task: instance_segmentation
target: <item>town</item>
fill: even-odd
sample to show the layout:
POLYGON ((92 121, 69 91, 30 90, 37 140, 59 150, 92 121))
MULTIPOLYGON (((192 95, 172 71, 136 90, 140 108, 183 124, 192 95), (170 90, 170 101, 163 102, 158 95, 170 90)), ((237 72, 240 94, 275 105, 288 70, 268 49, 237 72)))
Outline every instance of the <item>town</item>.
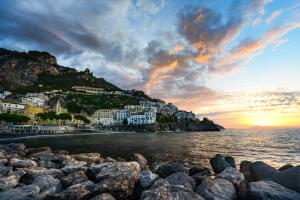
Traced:
POLYGON ((194 120, 198 120, 193 112, 189 112, 178 109, 175 105, 158 100, 153 101, 149 100, 142 100, 133 105, 126 105, 121 108, 98 109, 91 114, 82 112, 76 113, 71 110, 64 107, 59 96, 63 94, 82 94, 94 96, 101 95, 107 95, 130 96, 132 92, 126 91, 107 91, 99 87, 94 87, 74 85, 70 91, 55 90, 22 94, 15 94, 9 91, 2 91, 0 94, 0 129, 1 133, 28 134, 68 133, 66 132, 85 131, 110 130, 114 127, 121 126, 143 126, 152 125, 161 122, 170 122, 185 119, 194 120), (56 99, 55 103, 51 104, 50 100, 56 99))

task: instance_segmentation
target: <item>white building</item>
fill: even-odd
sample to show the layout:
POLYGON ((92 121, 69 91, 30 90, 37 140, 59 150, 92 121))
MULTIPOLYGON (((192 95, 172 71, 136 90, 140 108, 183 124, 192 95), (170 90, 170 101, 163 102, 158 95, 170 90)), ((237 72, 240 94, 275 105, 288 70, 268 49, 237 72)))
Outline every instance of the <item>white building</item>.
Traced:
POLYGON ((162 108, 165 104, 164 102, 160 101, 142 101, 138 102, 141 103, 139 104, 145 107, 155 107, 159 109, 160 108, 162 108))
POLYGON ((8 96, 12 94, 12 93, 8 91, 4 91, 0 93, 0 99, 4 99, 8 96))
POLYGON ((117 124, 122 124, 124 120, 128 117, 129 112, 127 110, 123 109, 118 109, 120 110, 114 110, 114 113, 113 113, 115 121, 117 124))
POLYGON ((17 111, 25 109, 25 105, 21 104, 12 103, 2 102, 0 105, 0 109, 1 113, 13 113, 17 111))
POLYGON ((189 112, 181 110, 180 110, 176 112, 175 115, 177 118, 178 119, 194 119, 195 121, 196 117, 195 114, 193 112, 189 112))
POLYGON ((114 125, 115 124, 114 115, 114 110, 110 109, 98 109, 92 116, 92 118, 91 123, 95 125, 98 124, 106 126, 114 125))
POLYGON ((25 97, 22 98, 22 103, 25 104, 31 103, 32 104, 35 106, 42 107, 44 107, 46 103, 47 98, 48 99, 46 95, 41 93, 27 93, 25 97))
POLYGON ((131 112, 127 118, 128 124, 138 125, 147 124, 152 124, 156 122, 156 108, 149 108, 141 112, 131 112))

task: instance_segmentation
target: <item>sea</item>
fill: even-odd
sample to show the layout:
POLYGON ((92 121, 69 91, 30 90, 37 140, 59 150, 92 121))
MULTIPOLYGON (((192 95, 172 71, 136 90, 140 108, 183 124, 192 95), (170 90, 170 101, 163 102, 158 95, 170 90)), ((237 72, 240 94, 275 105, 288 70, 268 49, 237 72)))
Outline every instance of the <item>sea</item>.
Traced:
POLYGON ((153 133, 96 133, 71 134, 43 136, 32 136, 26 137, 1 139, 0 144, 13 143, 21 142, 30 147, 34 147, 49 146, 53 149, 62 149, 67 150, 71 153, 78 153, 99 152, 102 157, 123 158, 128 160, 133 153, 140 153, 146 157, 149 162, 153 164, 165 161, 174 160, 186 162, 199 165, 209 166, 209 159, 217 154, 233 156, 238 166, 242 160, 255 161, 263 161, 277 168, 287 164, 300 165, 300 129, 228 129, 220 132, 193 132, 171 133, 161 133, 157 132, 153 133))

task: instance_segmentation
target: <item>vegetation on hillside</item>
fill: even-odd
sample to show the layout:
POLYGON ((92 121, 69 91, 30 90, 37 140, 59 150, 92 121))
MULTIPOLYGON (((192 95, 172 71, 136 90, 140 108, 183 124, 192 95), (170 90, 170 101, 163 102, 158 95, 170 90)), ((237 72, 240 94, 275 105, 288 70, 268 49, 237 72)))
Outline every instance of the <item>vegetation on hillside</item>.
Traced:
POLYGON ((26 123, 30 121, 30 118, 26 116, 14 114, 6 113, 1 113, 0 116, 0 121, 4 121, 10 123, 18 124, 22 124, 26 123))

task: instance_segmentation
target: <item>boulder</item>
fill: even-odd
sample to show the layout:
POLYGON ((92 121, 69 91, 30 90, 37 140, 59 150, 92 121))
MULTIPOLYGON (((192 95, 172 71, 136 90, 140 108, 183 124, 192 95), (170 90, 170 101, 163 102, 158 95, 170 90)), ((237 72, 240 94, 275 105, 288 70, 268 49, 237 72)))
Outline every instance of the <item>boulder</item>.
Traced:
POLYGON ((179 185, 183 186, 192 190, 194 190, 196 186, 196 184, 195 180, 186 174, 182 172, 179 172, 172 174, 164 179, 166 180, 172 185, 179 185))
POLYGON ((6 176, 13 171, 12 167, 10 166, 1 166, 0 169, 0 178, 2 176, 6 176))
POLYGON ((210 163, 212 167, 214 172, 217 174, 223 171, 225 168, 230 167, 232 166, 226 161, 224 159, 221 155, 217 154, 216 156, 210 159, 210 163))
POLYGON ((36 162, 29 159, 20 159, 12 158, 11 160, 10 158, 9 165, 10 165, 16 168, 24 168, 37 167, 37 163, 36 162))
POLYGON ((154 189, 159 187, 164 186, 166 187, 170 185, 169 182, 164 179, 160 178, 156 180, 150 185, 151 186, 146 189, 154 189))
POLYGON ((254 181, 258 181, 266 179, 271 180, 272 176, 280 172, 278 170, 263 162, 259 161, 252 163, 252 166, 251 164, 250 169, 251 175, 254 181))
POLYGON ((140 184, 143 189, 147 188, 152 185, 155 180, 159 179, 159 175, 155 174, 148 170, 145 170, 140 172, 140 176, 139 178, 140 184))
POLYGON ((86 175, 83 171, 76 171, 72 173, 71 173, 66 176, 62 177, 61 180, 62 184, 66 187, 68 187, 72 185, 87 181, 88 179, 86 175))
POLYGON ((134 153, 131 158, 132 161, 135 161, 139 163, 141 167, 141 170, 148 170, 149 168, 149 166, 148 166, 146 158, 140 154, 136 153, 134 153))
POLYGON ((53 193, 57 193, 61 191, 62 190, 62 186, 61 181, 55 178, 50 175, 41 175, 34 179, 32 185, 35 185, 39 187, 42 193, 52 194, 53 193))
POLYGON ((294 166, 290 164, 287 164, 283 166, 278 169, 279 171, 283 171, 290 168, 294 167, 294 166))
POLYGON ((39 152, 47 153, 45 152, 49 153, 52 153, 52 151, 50 147, 40 147, 36 148, 27 148, 26 151, 26 155, 29 155, 35 153, 41 153, 39 152))
POLYGON ((140 173, 141 169, 139 164, 136 162, 109 162, 107 163, 102 163, 91 166, 88 171, 88 176, 93 180, 97 182, 94 186, 91 191, 97 194, 106 193, 110 193, 118 199, 123 199, 133 194, 134 188, 139 178, 140 173))
POLYGON ((230 167, 236 168, 236 164, 234 158, 231 156, 226 156, 225 159, 226 162, 232 166, 230 167))
POLYGON ((68 174, 79 170, 80 169, 84 170, 88 168, 84 167, 88 164, 87 163, 83 161, 74 161, 76 162, 69 163, 64 167, 60 169, 63 171, 63 172, 68 174))
POLYGON ((107 193, 102 193, 104 194, 97 195, 97 196, 90 199, 91 200, 116 200, 111 194, 107 193))
POLYGON ((273 175, 271 180, 285 187, 300 193, 300 164, 299 166, 293 167, 280 172, 273 175))
POLYGON ((21 182, 27 184, 31 184, 33 180, 39 176, 44 175, 50 175, 54 177, 55 178, 60 178, 64 176, 64 174, 61 170, 57 169, 50 169, 42 168, 39 168, 35 169, 29 169, 26 174, 22 177, 21 182))
POLYGON ((8 162, 9 161, 5 158, 1 158, 3 159, 0 159, 0 167, 6 166, 8 162))
POLYGON ((180 172, 184 172, 185 170, 185 168, 183 164, 179 162, 171 161, 170 162, 166 162, 161 164, 157 166, 156 172, 160 177, 165 178, 170 175, 174 173, 180 172))
POLYGON ((257 182, 253 182, 249 183, 249 192, 250 198, 258 200, 284 200, 300 200, 300 194, 292 190, 285 188, 282 186, 272 181, 259 181, 257 182))
POLYGON ((242 161, 240 164, 240 172, 244 174, 245 179, 249 182, 251 182, 253 179, 250 171, 250 167, 252 164, 252 162, 248 161, 242 161))
POLYGON ((41 161, 39 162, 38 163, 38 167, 42 167, 45 168, 50 169, 52 168, 57 169, 61 168, 61 165, 50 161, 41 161))
POLYGON ((101 160, 100 155, 100 153, 80 153, 82 154, 77 154, 71 155, 71 157, 79 161, 83 161, 90 164, 93 163, 97 163, 101 160))
POLYGON ((203 173, 199 172, 201 173, 197 173, 191 176, 195 181, 197 186, 198 185, 201 184, 202 181, 207 178, 207 175, 203 175, 203 173))
POLYGON ((203 167, 195 166, 189 169, 189 175, 191 176, 196 174, 200 175, 201 174, 202 176, 206 176, 211 174, 210 170, 206 167, 203 167))
POLYGON ((185 187, 177 185, 173 185, 169 186, 163 186, 153 189, 144 191, 141 196, 141 200, 204 200, 202 197, 195 193, 191 190, 185 187))
POLYGON ((7 152, 16 152, 14 153, 24 152, 26 147, 24 144, 20 143, 9 143, 11 144, 0 145, 0 149, 1 149, 7 152))
POLYGON ((0 199, 7 200, 27 200, 36 199, 37 196, 40 191, 40 188, 36 186, 32 185, 25 185, 23 186, 7 190, 3 192, 0 192, 0 199))
POLYGON ((237 197, 235 189, 232 183, 226 180, 222 179, 216 179, 212 180, 207 178, 202 181, 202 183, 197 187, 196 192, 197 194, 201 195, 204 199, 225 200, 233 200, 237 199, 237 197))
POLYGON ((9 189, 13 188, 19 183, 20 177, 21 176, 15 175, 11 175, 13 176, 1 177, 0 178, 0 191, 8 190, 9 189))

